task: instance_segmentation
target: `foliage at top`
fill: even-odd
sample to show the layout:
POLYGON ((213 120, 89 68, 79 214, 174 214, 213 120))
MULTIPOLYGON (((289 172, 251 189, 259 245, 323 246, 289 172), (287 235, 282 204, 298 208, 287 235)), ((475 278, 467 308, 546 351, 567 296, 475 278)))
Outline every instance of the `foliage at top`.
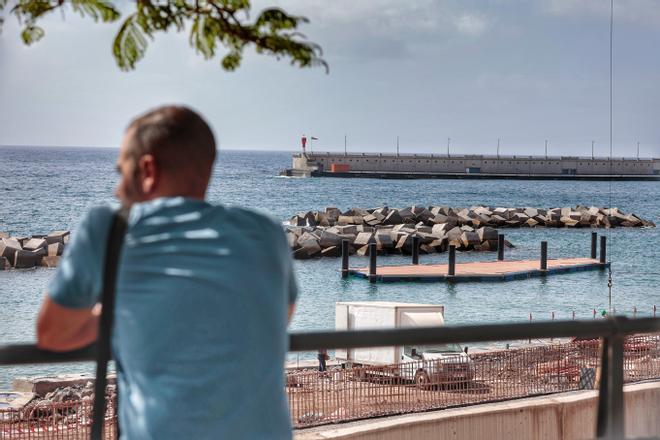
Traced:
MULTIPOLYGON (((327 72, 329 65, 321 58, 322 53, 320 46, 307 40, 297 29, 300 24, 309 22, 305 17, 290 15, 281 9, 272 7, 262 10, 253 21, 250 17, 250 0, 172 0, 160 1, 136 0, 133 5, 135 10, 123 20, 113 43, 112 51, 117 64, 123 70, 133 70, 138 61, 144 57, 149 41, 158 33, 170 30, 183 31, 189 25, 189 42, 194 49, 206 59, 211 59, 222 49, 221 66, 231 72, 240 66, 244 48, 253 44, 257 53, 271 55, 278 59, 289 58, 291 64, 301 67, 323 66, 327 72)), ((121 13, 116 5, 119 1, 103 0, 0 0, 0 27, 3 23, 5 14, 14 15, 22 26, 21 37, 25 44, 30 45, 44 37, 46 31, 37 24, 43 17, 58 10, 63 13, 68 7, 83 17, 90 17, 95 21, 114 22, 120 19, 121 13)))

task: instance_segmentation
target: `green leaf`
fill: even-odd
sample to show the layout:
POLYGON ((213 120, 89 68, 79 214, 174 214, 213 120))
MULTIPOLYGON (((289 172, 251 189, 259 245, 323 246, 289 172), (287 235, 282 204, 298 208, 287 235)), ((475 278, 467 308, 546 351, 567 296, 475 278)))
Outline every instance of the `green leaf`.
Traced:
MULTIPOLYGON (((240 66, 245 48, 252 45, 258 54, 270 55, 278 59, 289 58, 291 64, 300 67, 323 66, 328 71, 327 63, 323 60, 320 45, 306 41, 306 37, 297 30, 300 25, 309 21, 304 17, 290 15, 280 8, 270 7, 260 12, 256 20, 250 21, 250 0, 136 0, 133 4, 136 10, 122 24, 113 42, 112 51, 118 66, 123 70, 132 70, 145 55, 149 38, 174 28, 178 31, 184 30, 187 23, 191 23, 189 42, 192 48, 206 59, 214 58, 221 47, 227 50, 221 61, 222 68, 231 72, 240 66)), ((25 44, 32 44, 44 36, 44 30, 37 25, 38 20, 56 10, 63 10, 68 4, 77 13, 84 17, 89 17, 96 21, 109 22, 116 21, 121 15, 116 6, 119 0, 0 0, 0 13, 11 3, 10 13, 18 18, 19 23, 25 23, 21 36, 25 44)), ((0 26, 4 17, 0 15, 0 26)))
POLYGON ((224 70, 233 71, 237 69, 240 65, 242 57, 240 51, 232 51, 223 58, 221 64, 224 70))
POLYGON ((21 37, 23 41, 26 45, 30 45, 39 40, 43 37, 45 33, 44 30, 40 27, 32 25, 27 25, 21 33, 21 37))
POLYGON ((137 24, 137 14, 133 14, 126 19, 115 38, 113 45, 113 54, 118 65, 123 70, 133 70, 137 61, 143 58, 146 52, 147 46, 147 41, 141 29, 137 24))
POLYGON ((96 21, 100 20, 103 22, 111 22, 117 20, 120 16, 119 11, 115 8, 113 4, 108 1, 102 0, 71 0, 71 4, 74 11, 79 12, 81 16, 87 15, 91 17, 96 21))

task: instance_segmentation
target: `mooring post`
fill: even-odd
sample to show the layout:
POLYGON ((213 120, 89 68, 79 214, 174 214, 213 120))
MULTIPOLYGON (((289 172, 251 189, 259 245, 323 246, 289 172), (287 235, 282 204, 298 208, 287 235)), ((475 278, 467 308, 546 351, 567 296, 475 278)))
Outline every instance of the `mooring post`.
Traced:
POLYGON ((606 261, 606 255, 607 237, 603 235, 603 236, 600 237, 600 263, 605 265, 606 261))
POLYGON ((504 259, 504 234, 498 234, 498 258, 497 256, 498 261, 503 261, 504 259))
POLYGON ((369 243, 369 256, 370 260, 369 269, 369 283, 376 283, 377 258, 377 247, 376 243, 369 243))
POLYGON ((347 278, 349 274, 349 240, 343 238, 341 245, 342 258, 341 267, 342 278, 347 278))
POLYGON ((598 233, 596 232, 592 232, 591 235, 591 259, 596 259, 597 257, 597 239, 598 233))
POLYGON ((420 245, 419 241, 419 237, 413 235, 412 240, 412 264, 414 265, 418 265, 419 263, 419 249, 420 245))
POLYGON ((448 276, 454 276, 455 274, 456 249, 455 245, 450 245, 449 247, 448 264, 448 276))
POLYGON ((542 241, 541 244, 541 253, 540 268, 543 272, 547 270, 547 241, 542 241))

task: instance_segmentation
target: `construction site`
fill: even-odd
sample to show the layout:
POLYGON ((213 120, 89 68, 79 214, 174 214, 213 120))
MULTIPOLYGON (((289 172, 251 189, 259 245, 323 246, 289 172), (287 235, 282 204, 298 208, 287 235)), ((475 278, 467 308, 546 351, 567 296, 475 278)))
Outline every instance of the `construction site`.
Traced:
MULTIPOLYGON (((497 351, 489 351, 469 354, 469 362, 452 362, 452 357, 437 361, 422 361, 388 365, 352 367, 337 365, 324 372, 310 369, 288 371, 286 378, 286 387, 293 428, 304 428, 363 419, 473 405, 598 387, 601 344, 597 339, 562 342, 546 342, 540 345, 497 351), (440 372, 423 377, 418 371, 440 372)), ((0 409, 0 439, 77 439, 88 438, 92 419, 92 395, 76 400, 66 400, 66 393, 60 402, 37 397, 20 409, 0 409)), ((624 381, 628 383, 660 379, 660 334, 632 335, 625 340, 624 381)), ((106 420, 106 438, 116 438, 116 414, 115 401, 110 399, 106 420)))

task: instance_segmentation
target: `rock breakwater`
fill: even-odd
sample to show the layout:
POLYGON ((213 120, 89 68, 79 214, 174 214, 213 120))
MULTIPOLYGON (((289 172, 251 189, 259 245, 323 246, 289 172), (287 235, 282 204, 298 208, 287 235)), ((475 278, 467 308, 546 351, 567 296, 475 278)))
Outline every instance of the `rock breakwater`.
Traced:
POLYGON ((64 248, 69 241, 70 235, 70 231, 54 231, 46 235, 18 236, 9 236, 9 234, 0 232, 0 270, 4 270, 12 268, 24 269, 38 266, 49 267, 54 267, 58 265, 61 254, 62 255, 64 248))
MULTIPOLYGON (((291 217, 287 231, 288 240, 295 259, 303 259, 319 257, 338 257, 341 252, 341 241, 346 238, 350 244, 349 251, 361 255, 368 255, 368 243, 376 242, 379 254, 400 253, 409 255, 412 251, 412 239, 417 236, 420 241, 420 253, 445 252, 451 244, 460 250, 497 251, 498 228, 542 227, 551 228, 569 228, 654 227, 654 223, 632 214, 625 214, 617 208, 602 208, 581 206, 545 209, 539 208, 513 208, 478 206, 467 208, 454 208, 446 206, 413 206, 404 208, 379 207, 370 209, 352 208, 342 212, 339 208, 329 207, 322 211, 312 211, 297 214, 291 217)), ((504 242, 508 246, 513 246, 508 242, 504 242)))

